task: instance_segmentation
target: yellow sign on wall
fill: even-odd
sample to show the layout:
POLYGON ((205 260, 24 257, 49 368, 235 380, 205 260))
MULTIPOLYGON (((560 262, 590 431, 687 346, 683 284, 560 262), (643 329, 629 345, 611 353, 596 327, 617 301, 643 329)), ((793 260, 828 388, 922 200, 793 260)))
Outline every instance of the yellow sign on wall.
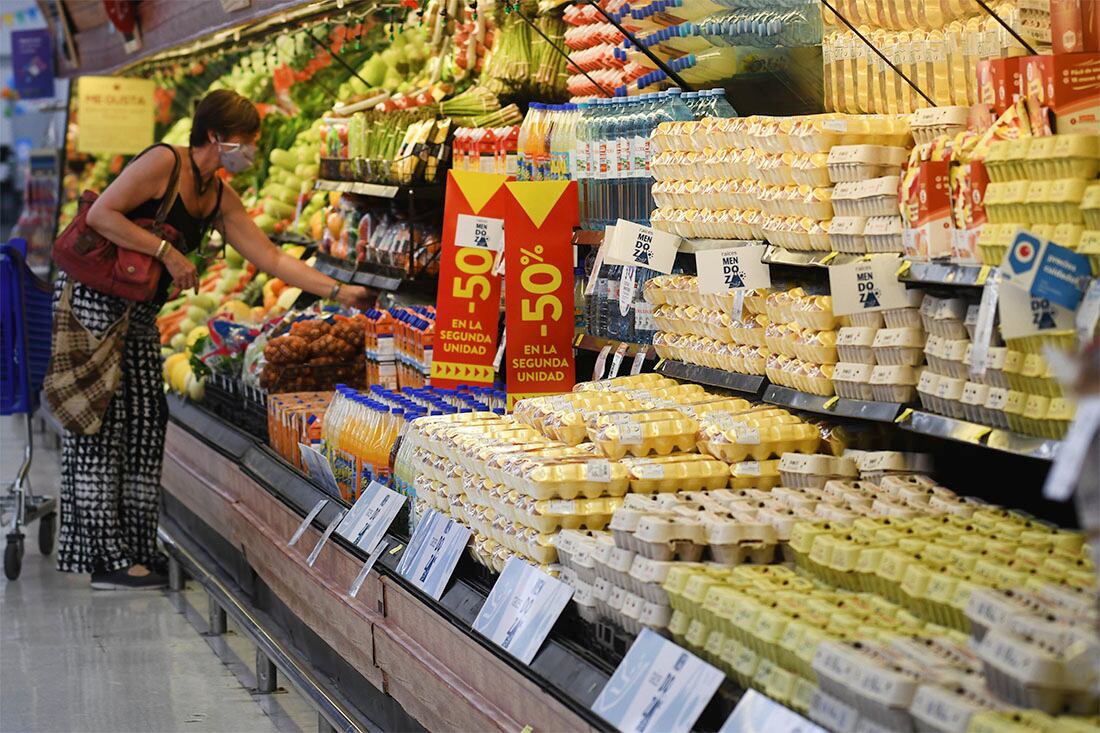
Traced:
POLYGON ((82 76, 78 81, 78 120, 77 151, 89 153, 136 154, 153 143, 155 102, 154 97, 155 82, 151 80, 110 77, 82 76))

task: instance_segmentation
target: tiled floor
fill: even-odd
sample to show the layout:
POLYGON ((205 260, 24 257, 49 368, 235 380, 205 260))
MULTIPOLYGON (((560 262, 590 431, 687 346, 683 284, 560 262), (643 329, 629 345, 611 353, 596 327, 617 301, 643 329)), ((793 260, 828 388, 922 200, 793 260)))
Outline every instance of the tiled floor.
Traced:
MULTIPOLYGON (((181 595, 158 591, 92 592, 87 576, 58 573, 51 559, 38 554, 36 524, 28 532, 22 576, 12 583, 0 578, 0 731, 79 731, 87 733, 137 731, 289 732, 316 728, 317 718, 297 692, 283 690, 273 695, 253 695, 253 646, 231 627, 226 636, 206 636, 206 596, 192 584, 181 595)), ((0 417, 0 485, 4 492, 18 465, 23 443, 21 423, 0 417)), ((37 435, 32 484, 37 492, 55 494, 57 485, 57 459, 50 436, 37 435)))

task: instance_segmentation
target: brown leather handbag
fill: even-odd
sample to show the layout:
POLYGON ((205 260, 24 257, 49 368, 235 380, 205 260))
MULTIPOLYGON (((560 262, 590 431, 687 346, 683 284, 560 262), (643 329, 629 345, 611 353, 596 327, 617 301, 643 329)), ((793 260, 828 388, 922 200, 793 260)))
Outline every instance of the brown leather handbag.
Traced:
MULTIPOLYGON (((52 255, 56 264, 73 279, 100 292, 135 302, 150 301, 156 294, 163 266, 155 257, 118 246, 94 230, 86 221, 87 213, 99 195, 87 189, 79 199, 77 214, 55 242, 52 255)), ((180 155, 173 147, 164 145, 170 148, 175 156, 175 162, 168 187, 154 219, 136 219, 132 222, 174 245, 178 244, 180 233, 165 220, 177 197, 181 163, 180 155)), ((159 143, 140 153, 134 160, 153 148, 165 144, 159 143)))

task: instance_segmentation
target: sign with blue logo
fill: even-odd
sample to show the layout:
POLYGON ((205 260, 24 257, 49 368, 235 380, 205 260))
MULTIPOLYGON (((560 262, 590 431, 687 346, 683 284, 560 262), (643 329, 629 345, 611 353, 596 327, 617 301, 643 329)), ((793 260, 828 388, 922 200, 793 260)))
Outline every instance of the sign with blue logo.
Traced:
POLYGON ((646 627, 637 638, 592 706, 592 710, 624 733, 688 733, 724 679, 723 672, 646 627))
POLYGON ((525 663, 529 665, 572 596, 573 590, 569 585, 552 577, 518 557, 511 557, 474 621, 473 629, 525 663))
POLYGON ((335 532, 370 554, 383 538, 386 532, 405 500, 405 496, 389 489, 376 481, 371 481, 337 527, 335 532))
POLYGON ((1008 273, 1012 283, 1030 293, 1033 298, 1049 301, 1071 311, 1076 309, 1091 279, 1091 267, 1087 257, 1049 241, 1043 240, 1026 231, 1019 231, 1006 256, 1006 262, 1002 270, 1008 273))
POLYGON ((434 510, 428 510, 418 523, 408 546, 397 567, 397 572, 434 599, 439 600, 458 562, 471 534, 470 530, 449 517, 445 516, 434 510))

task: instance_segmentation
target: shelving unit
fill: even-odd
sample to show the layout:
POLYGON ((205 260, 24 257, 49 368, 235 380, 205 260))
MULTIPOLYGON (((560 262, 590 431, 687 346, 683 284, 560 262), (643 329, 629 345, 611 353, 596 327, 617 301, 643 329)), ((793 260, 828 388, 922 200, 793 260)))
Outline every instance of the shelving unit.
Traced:
POLYGON ((704 385, 739 392, 759 398, 767 383, 766 377, 760 376, 735 373, 713 368, 689 364, 672 360, 661 360, 654 370, 668 377, 680 379, 704 385))
POLYGON ((398 186, 368 183, 364 182, 334 181, 321 179, 317 181, 314 188, 318 191, 348 193, 387 199, 395 199, 402 188, 398 186))
POLYGON ((800 267, 826 267, 834 265, 848 264, 859 261, 864 256, 856 254, 849 254, 836 252, 804 251, 792 251, 773 245, 768 245, 768 248, 761 260, 767 264, 800 267))
POLYGON ((1055 457, 1060 446, 1060 441, 1021 435, 1013 432, 922 411, 912 410, 901 416, 898 421, 899 426, 906 430, 924 435, 965 443, 1019 456, 1049 461, 1055 457))
POLYGON ((574 347, 581 350, 597 353, 601 352, 605 347, 610 346, 612 354, 625 342, 627 346, 626 356, 632 358, 644 350, 646 361, 658 359, 655 349, 650 345, 636 344, 598 337, 587 334, 578 334, 574 340, 574 347))
POLYGON ((767 387, 763 398, 765 402, 794 409, 830 416, 835 416, 884 423, 893 423, 904 406, 902 404, 847 399, 814 395, 777 385, 772 384, 767 387))
POLYGON ((906 260, 898 279, 903 282, 927 285, 958 286, 965 287, 983 287, 993 269, 987 265, 958 264, 942 262, 921 262, 906 260))

